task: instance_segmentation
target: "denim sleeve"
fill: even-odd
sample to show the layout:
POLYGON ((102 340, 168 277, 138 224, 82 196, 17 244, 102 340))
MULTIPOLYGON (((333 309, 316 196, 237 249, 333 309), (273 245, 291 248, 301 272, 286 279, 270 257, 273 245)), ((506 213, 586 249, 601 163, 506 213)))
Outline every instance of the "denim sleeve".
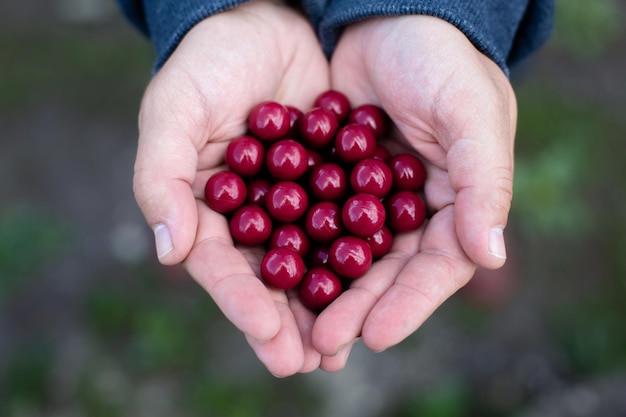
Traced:
MULTIPOLYGON (((432 15, 443 19, 458 27, 479 50, 491 58, 508 74, 509 68, 540 47, 548 38, 551 32, 554 9, 554 0, 302 0, 302 4, 318 34, 325 53, 330 57, 343 28, 351 23, 372 17, 414 14, 432 15)), ((209 16, 234 7, 247 0, 118 0, 125 15, 138 29, 151 39, 157 53, 155 69, 159 69, 171 54, 188 30, 201 20, 209 16)))
POLYGON ((498 64, 508 76, 510 67, 540 47, 548 38, 551 32, 554 9, 554 0, 326 0, 305 0, 303 4, 318 32, 325 53, 330 56, 344 27, 357 21, 377 16, 390 16, 414 14, 430 15, 444 19, 459 28, 477 48, 498 64))
POLYGON ((149 34, 143 8, 141 1, 137 0, 118 0, 117 2, 121 10, 130 23, 132 23, 144 36, 149 36, 149 34))
POLYGON ((117 0, 121 8, 128 20, 143 33, 150 38, 156 51, 155 71, 161 67, 171 54, 187 32, 197 23, 207 17, 235 7, 247 0, 117 0))

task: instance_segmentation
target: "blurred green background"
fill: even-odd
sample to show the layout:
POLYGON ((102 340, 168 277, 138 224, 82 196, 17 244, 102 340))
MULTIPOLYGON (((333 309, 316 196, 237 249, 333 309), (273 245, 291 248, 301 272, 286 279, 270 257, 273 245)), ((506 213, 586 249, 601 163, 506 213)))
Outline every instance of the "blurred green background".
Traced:
POLYGON ((132 197, 131 181, 136 139, 136 116, 142 91, 149 79, 153 56, 151 48, 120 16, 112 0, 58 0, 46 2, 0 2, 0 417, 214 416, 235 417, 282 416, 577 417, 626 416, 626 198, 621 181, 626 181, 626 33, 623 28, 626 6, 622 0, 558 0, 555 33, 549 44, 513 74, 520 107, 514 204, 508 229, 510 262, 499 272, 481 272, 470 285, 452 298, 411 338, 384 353, 374 354, 357 344, 345 370, 334 375, 320 372, 279 380, 267 374, 237 331, 222 317, 212 302, 180 268, 164 268, 155 263, 152 238, 132 197))

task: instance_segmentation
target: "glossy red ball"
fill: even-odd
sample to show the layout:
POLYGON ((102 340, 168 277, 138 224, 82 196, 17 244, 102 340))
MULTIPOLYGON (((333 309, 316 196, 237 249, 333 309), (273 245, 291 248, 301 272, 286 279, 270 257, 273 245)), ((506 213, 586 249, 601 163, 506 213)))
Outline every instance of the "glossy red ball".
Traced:
POLYGON ((426 171, 422 162, 414 155, 406 153, 402 153, 394 156, 390 159, 388 163, 393 175, 393 185, 394 189, 400 190, 417 191, 423 187, 426 179, 426 171))
POLYGON ((341 92, 334 90, 327 90, 319 95, 314 102, 314 107, 319 107, 330 111, 334 113, 340 123, 344 121, 351 111, 351 107, 349 99, 341 92))
POLYGON ((424 200, 415 192, 403 190, 390 195, 386 200, 387 218, 387 223, 389 227, 393 232, 400 233, 408 232, 418 229, 424 222, 426 215, 426 206, 424 200))
POLYGON ((282 104, 272 101, 266 101, 260 103, 253 107, 249 114, 248 121, 248 127, 250 131, 256 138, 269 141, 283 138, 288 133, 290 126, 290 117, 288 109, 282 104))
POLYGON ((367 193, 379 198, 386 196, 392 188, 393 180, 391 169, 384 161, 372 158, 368 158, 358 162, 351 172, 350 178, 350 182, 352 189, 355 193, 367 193))
POLYGON ((265 283, 272 287, 283 290, 289 290, 294 288, 299 284, 303 277, 305 272, 305 266, 301 257, 294 251, 288 248, 282 248, 270 249, 262 259, 260 267, 261 276, 265 283))
POLYGON ((385 255, 389 252, 393 244, 393 235, 391 231, 388 227, 383 225, 377 232, 370 236, 366 237, 366 240, 370 246, 372 253, 373 259, 375 260, 379 259, 385 255))
POLYGON ((299 285, 298 294, 300 300, 304 306, 313 311, 317 312, 325 308, 341 294, 342 290, 342 284, 340 279, 330 269, 323 267, 317 267, 309 270, 304 276, 299 285))
POLYGON ((295 180, 301 177, 306 171, 308 167, 308 157, 307 152, 303 145, 291 139, 283 139, 273 143, 266 155, 266 166, 271 176, 278 180, 295 180))
POLYGON ((341 215, 342 223, 349 232, 357 236, 364 237, 370 236, 380 229, 384 225, 386 216, 384 205, 379 199, 369 194, 363 193, 359 193, 349 198, 343 206, 341 215))
POLYGON ((301 256, 303 257, 308 254, 310 247, 310 240, 303 228, 295 224, 285 224, 279 226, 275 229, 270 237, 268 245, 270 249, 281 247, 286 247, 293 250, 301 256))
POLYGON ((319 202, 310 207, 305 218, 305 229, 310 238, 315 241, 321 243, 328 243, 340 236, 343 230, 341 223, 341 210, 337 204, 332 202, 319 202))
POLYGON ((311 149, 307 149, 307 164, 309 169, 311 169, 316 166, 320 165, 324 163, 324 156, 319 152, 311 149))
POLYGON ((378 144, 375 149, 371 157, 372 158, 381 160, 385 162, 389 161, 390 160, 392 156, 388 149, 382 145, 378 144))
POLYGON ((265 210, 259 206, 255 205, 247 205, 239 208, 232 216, 229 223, 231 235, 234 241, 240 244, 248 246, 257 246, 266 243, 272 232, 272 222, 269 216, 265 210))
POLYGON ((371 250, 367 242, 363 239, 352 236, 342 236, 333 242, 329 250, 329 256, 328 261, 329 265, 334 272, 341 277, 349 279, 355 279, 360 277, 368 271, 372 263, 372 255, 371 250))
POLYGON ((243 205, 246 200, 247 190, 244 182, 240 176, 233 172, 229 171, 221 171, 214 174, 210 177, 205 185, 204 194, 208 206, 215 211, 222 214, 231 212, 243 205))
POLYGON ((266 196, 266 207, 272 218, 280 222, 286 223, 293 222, 297 220, 304 215, 308 207, 309 200, 306 192, 299 184, 289 181, 283 181, 273 185, 266 196))
POLYGON ((323 246, 315 246, 311 248, 307 257, 307 265, 311 268, 316 267, 328 265, 329 247, 323 246))
POLYGON ((265 202, 266 196, 273 184, 269 179, 262 177, 258 177, 250 180, 247 184, 247 196, 246 203, 260 205, 261 207, 265 207, 265 202))
POLYGON ((370 104, 364 104, 354 108, 350 113, 348 119, 348 123, 354 123, 361 124, 370 128, 374 133, 377 139, 383 138, 388 132, 390 123, 387 114, 380 107, 370 104))
POLYGON ((244 135, 232 140, 228 145, 225 155, 225 161, 228 168, 239 175, 248 177, 258 174, 263 167, 265 154, 265 149, 260 141, 250 136, 244 135))
POLYGON ((376 146, 376 139, 371 129, 365 126, 357 124, 348 124, 341 128, 337 133, 335 139, 335 151, 338 158, 343 161, 349 163, 355 163, 372 155, 376 146))
POLYGON ((303 139, 310 148, 317 149, 321 149, 327 147, 332 144, 336 132, 339 127, 339 123, 334 113, 328 110, 322 108, 316 107, 305 113, 300 119, 299 126, 300 133, 303 139))
POLYGON ((303 115, 303 113, 298 107, 288 105, 284 107, 286 107, 288 111, 289 115, 289 129, 285 137, 293 138, 297 138, 299 135, 299 122, 303 115))
POLYGON ((345 170, 337 164, 329 163, 324 163, 313 168, 309 177, 309 185, 308 189, 311 195, 320 200, 325 201, 336 201, 343 197, 346 193, 348 180, 345 170))

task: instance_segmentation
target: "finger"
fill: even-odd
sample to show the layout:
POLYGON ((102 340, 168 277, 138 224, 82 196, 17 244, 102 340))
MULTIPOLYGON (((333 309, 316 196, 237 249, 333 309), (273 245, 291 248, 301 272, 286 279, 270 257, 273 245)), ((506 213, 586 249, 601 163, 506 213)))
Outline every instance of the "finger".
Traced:
POLYGON ((425 200, 429 213, 434 213, 445 207, 455 203, 456 195, 450 184, 450 178, 447 170, 438 167, 432 164, 425 164, 427 172, 426 179, 424 186, 425 200))
POLYGON ((157 254, 159 261, 168 265, 179 263, 186 257, 194 241, 197 224, 197 216, 194 197, 191 187, 191 183, 193 179, 193 165, 196 159, 195 151, 186 148, 185 144, 181 142, 175 143, 165 146, 164 141, 156 138, 146 138, 145 136, 140 138, 133 181, 133 188, 136 200, 147 222, 154 232, 157 254))
POLYGON ((500 147, 497 140, 490 142, 480 142, 475 140, 463 139, 455 142, 449 150, 447 160, 451 186, 456 191, 455 208, 455 219, 459 241, 468 255, 476 264, 489 269, 501 268, 506 259, 506 250, 503 234, 511 204, 513 185, 513 162, 510 148, 503 143, 500 147))
POLYGON ((245 335, 248 342, 261 362, 263 363, 271 374, 277 377, 287 377, 299 372, 303 369, 305 363, 303 347, 299 329, 284 292, 272 291, 273 297, 275 301, 275 308, 279 311, 281 326, 278 332, 272 339, 265 341, 261 341, 252 337, 250 334, 245 335))
POLYGON ((307 308, 300 302, 299 298, 295 292, 288 293, 289 305, 298 328, 302 344, 303 356, 303 363, 301 369, 297 372, 304 373, 311 372, 319 368, 321 357, 320 353, 314 348, 312 341, 312 331, 316 316, 314 313, 307 308))
POLYGON ((459 239, 463 248, 471 259, 480 266, 490 269, 500 268, 506 260, 506 249, 503 235, 511 205, 513 186, 513 152, 517 110, 514 92, 504 74, 486 57, 481 58, 486 71, 482 74, 483 81, 475 86, 452 92, 448 103, 440 102, 434 105, 434 112, 445 119, 440 119, 437 128, 442 143, 449 145, 446 161, 451 187, 457 194, 455 202, 455 218, 459 239), (461 98, 457 95, 465 92, 461 98))
POLYGON ((327 372, 337 372, 343 369, 345 366, 353 346, 359 340, 356 337, 354 340, 340 348, 335 355, 331 356, 324 356, 321 358, 320 369, 321 369, 327 372))
POLYGON ((174 264, 183 261, 189 252, 195 239, 197 224, 197 217, 195 201, 191 186, 195 176, 198 157, 196 148, 193 142, 194 138, 186 134, 174 115, 166 109, 160 97, 154 93, 155 88, 148 88, 142 104, 139 126, 140 131, 133 182, 133 187, 136 200, 148 223, 154 231, 158 259, 165 264, 174 264))
POLYGON ((409 260, 398 274, 396 280, 375 305, 367 317, 363 326, 362 337, 365 344, 374 351, 381 351, 400 342, 417 330, 428 317, 448 298, 467 282, 474 273, 475 266, 465 254, 456 237, 453 206, 449 206, 436 213, 426 226, 418 253, 409 260))
POLYGON ((360 336, 363 324, 370 311, 379 299, 392 284, 397 275, 411 256, 417 251, 419 238, 415 233, 397 235, 390 253, 374 263, 366 275, 354 281, 350 287, 320 313, 313 328, 313 342, 317 350, 324 356, 335 356, 343 348, 360 336))
POLYGON ((313 106, 314 101, 319 94, 330 89, 330 81, 326 67, 327 63, 321 51, 316 48, 309 54, 300 53, 296 55, 291 63, 292 66, 305 68, 303 70, 293 71, 287 71, 280 88, 274 99, 282 104, 294 106, 300 110, 305 111, 313 106))
POLYGON ((453 144, 447 156, 447 170, 428 163, 427 168, 428 172, 425 187, 426 200, 430 211, 435 212, 448 205, 454 204, 456 211, 457 233, 465 251, 473 261, 488 269, 500 268, 506 259, 506 249, 503 238, 504 229, 511 204, 513 167, 512 158, 492 157, 501 163, 495 166, 487 155, 490 151, 491 145, 482 145, 461 139, 453 144), (475 158, 469 149, 473 147, 480 150, 475 158))
POLYGON ((261 341, 268 341, 274 338, 281 328, 281 316, 275 303, 267 288, 254 273, 244 255, 233 246, 226 219, 221 215, 212 211, 202 202, 197 202, 199 218, 197 242, 185 263, 187 269, 191 276, 208 292, 225 316, 240 330, 252 338, 261 341))

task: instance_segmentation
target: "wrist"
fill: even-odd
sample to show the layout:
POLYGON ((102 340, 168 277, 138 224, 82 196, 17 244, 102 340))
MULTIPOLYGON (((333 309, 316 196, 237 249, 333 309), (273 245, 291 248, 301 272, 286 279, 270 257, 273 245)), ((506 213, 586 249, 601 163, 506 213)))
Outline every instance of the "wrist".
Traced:
POLYGON ((204 0, 171 0, 155 1, 145 0, 144 5, 144 12, 149 34, 157 55, 155 61, 154 71, 156 72, 165 62, 176 48, 186 34, 197 24, 206 18, 233 8, 245 2, 245 0, 220 0, 208 2, 204 0))

